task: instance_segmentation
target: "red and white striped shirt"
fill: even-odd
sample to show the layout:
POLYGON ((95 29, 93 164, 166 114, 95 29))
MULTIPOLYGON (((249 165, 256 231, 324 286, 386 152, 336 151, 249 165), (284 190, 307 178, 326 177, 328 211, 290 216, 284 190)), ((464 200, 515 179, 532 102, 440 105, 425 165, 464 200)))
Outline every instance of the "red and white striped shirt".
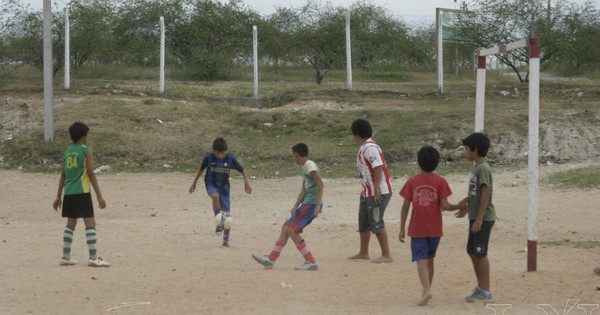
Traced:
POLYGON ((380 183, 378 183, 381 194, 388 194, 392 192, 392 188, 388 169, 386 164, 384 155, 380 148, 372 139, 368 139, 365 143, 362 144, 357 153, 357 167, 362 188, 361 197, 375 197, 374 169, 380 166, 382 167, 382 178, 380 183))

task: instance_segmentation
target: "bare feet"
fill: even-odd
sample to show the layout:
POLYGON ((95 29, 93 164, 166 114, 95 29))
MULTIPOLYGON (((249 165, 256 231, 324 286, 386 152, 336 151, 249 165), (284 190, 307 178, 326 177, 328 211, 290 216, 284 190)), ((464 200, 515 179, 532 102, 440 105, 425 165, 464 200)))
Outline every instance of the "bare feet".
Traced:
POLYGON ((355 255, 347 258, 350 260, 369 260, 370 258, 368 254, 362 254, 360 253, 355 255))
POLYGON ((418 306, 425 306, 432 297, 432 294, 429 292, 423 292, 420 302, 419 301, 418 306))
POLYGON ((391 257, 385 256, 379 256, 381 257, 371 260, 372 263, 388 263, 393 261, 391 257))

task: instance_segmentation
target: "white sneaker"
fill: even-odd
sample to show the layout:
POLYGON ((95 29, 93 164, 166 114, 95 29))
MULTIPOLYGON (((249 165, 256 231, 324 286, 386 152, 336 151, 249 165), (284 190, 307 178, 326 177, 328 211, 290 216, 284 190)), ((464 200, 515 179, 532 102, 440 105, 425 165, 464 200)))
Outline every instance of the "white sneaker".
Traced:
POLYGON ((77 261, 71 258, 67 259, 63 258, 61 258, 60 263, 61 266, 68 266, 77 264, 77 261))
POLYGON ((88 262, 88 266, 93 267, 110 267, 110 263, 109 263, 105 261, 100 257, 98 257, 94 260, 91 260, 91 258, 88 262))
POLYGON ((317 263, 312 263, 308 261, 305 261, 303 264, 297 267, 295 267, 295 270, 306 270, 313 271, 318 270, 319 267, 317 263))

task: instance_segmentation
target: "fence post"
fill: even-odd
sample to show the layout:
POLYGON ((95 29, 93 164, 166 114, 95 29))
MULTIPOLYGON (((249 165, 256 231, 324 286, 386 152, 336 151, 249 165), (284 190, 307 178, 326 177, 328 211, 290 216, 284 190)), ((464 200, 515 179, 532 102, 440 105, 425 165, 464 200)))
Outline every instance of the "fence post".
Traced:
POLYGON ((437 51, 438 55, 437 57, 438 61, 438 87, 439 93, 444 94, 443 69, 443 14, 443 10, 437 8, 436 16, 438 47, 437 51))
POLYGON ((51 19, 52 15, 51 8, 51 0, 44 0, 43 5, 43 53, 44 97, 44 137, 45 141, 52 141, 54 134, 53 100, 53 70, 52 47, 52 28, 51 19))
POLYGON ((64 89, 69 92, 70 89, 70 28, 69 13, 68 8, 65 8, 64 11, 65 34, 64 59, 64 89))
POLYGON ((165 85, 165 32, 164 17, 161 16, 160 19, 160 64, 159 77, 160 75, 159 82, 159 93, 162 94, 164 93, 165 85))
POLYGON ((351 11, 349 8, 346 14, 346 42, 347 76, 347 89, 348 91, 352 91, 352 67, 351 44, 351 38, 350 19, 350 15, 351 11))
POLYGON ((253 84, 254 90, 254 98, 257 99, 259 98, 258 75, 258 44, 257 39, 258 41, 257 30, 257 26, 253 26, 253 74, 254 80, 253 84))

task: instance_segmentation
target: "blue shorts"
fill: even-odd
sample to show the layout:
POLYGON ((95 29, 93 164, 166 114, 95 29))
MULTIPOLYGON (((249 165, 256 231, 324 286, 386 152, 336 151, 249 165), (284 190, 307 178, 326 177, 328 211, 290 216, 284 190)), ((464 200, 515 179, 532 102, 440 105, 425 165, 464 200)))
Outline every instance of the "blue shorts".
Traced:
POLYGON ((206 190, 208 195, 210 196, 216 193, 217 194, 219 195, 220 205, 221 205, 221 209, 230 209, 230 199, 229 195, 225 195, 221 193, 221 190, 217 187, 210 184, 206 184, 206 190))
POLYGON ((439 237, 432 237, 428 238, 411 238, 411 243, 412 261, 425 260, 434 258, 441 238, 439 237))
MULTIPOLYGON (((302 233, 303 229, 311 223, 315 216, 314 216, 316 205, 312 204, 301 204, 295 211, 292 215, 284 224, 284 225, 289 227, 292 230, 297 233, 302 233)), ((320 204, 319 211, 323 208, 320 204)))

